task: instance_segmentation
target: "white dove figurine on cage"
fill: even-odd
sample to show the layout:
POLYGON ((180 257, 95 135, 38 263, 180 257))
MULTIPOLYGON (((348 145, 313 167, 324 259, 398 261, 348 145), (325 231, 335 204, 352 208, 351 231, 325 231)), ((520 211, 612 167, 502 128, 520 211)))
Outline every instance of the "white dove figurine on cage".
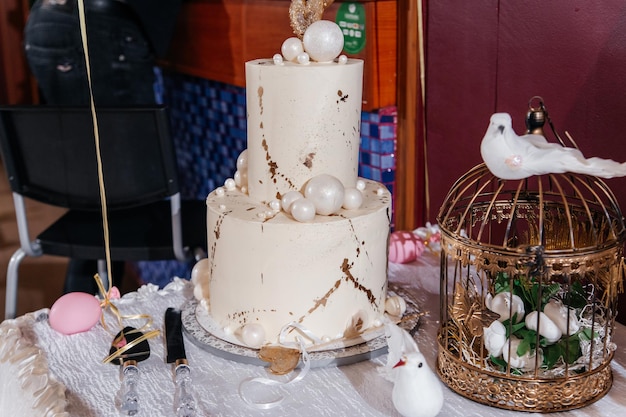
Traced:
POLYGON ((603 178, 621 177, 626 176, 626 163, 620 163, 612 160, 595 157, 587 158, 576 148, 566 147, 560 144, 548 142, 544 136, 535 134, 527 134, 519 136, 513 131, 511 116, 507 113, 495 113, 491 117, 489 126, 482 140, 480 149, 482 157, 486 165, 493 175, 502 179, 518 180, 537 175, 568 172, 591 175, 603 178))

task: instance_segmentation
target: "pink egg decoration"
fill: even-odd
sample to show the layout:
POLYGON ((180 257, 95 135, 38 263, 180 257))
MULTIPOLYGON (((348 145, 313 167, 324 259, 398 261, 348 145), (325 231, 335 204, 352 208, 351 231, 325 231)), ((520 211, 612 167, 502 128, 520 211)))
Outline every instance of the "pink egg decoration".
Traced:
POLYGON ((82 292, 72 292, 64 295, 57 299, 50 309, 49 316, 49 324, 55 330, 63 334, 68 335, 84 332, 91 329, 98 321, 102 313, 100 302, 94 295, 82 292))
POLYGON ((406 231, 396 231, 391 233, 389 244, 389 261, 393 263, 408 263, 417 259, 425 251, 425 246, 422 240, 414 233, 406 231))

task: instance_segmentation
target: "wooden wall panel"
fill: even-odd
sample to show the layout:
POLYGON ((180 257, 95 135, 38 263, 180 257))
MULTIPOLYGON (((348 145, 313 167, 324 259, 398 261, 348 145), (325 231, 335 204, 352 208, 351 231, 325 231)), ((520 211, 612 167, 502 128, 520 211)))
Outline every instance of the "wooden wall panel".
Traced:
POLYGON ((380 1, 365 3, 367 17, 366 50, 357 57, 365 59, 366 71, 366 76, 364 93, 366 98, 370 102, 365 102, 364 106, 369 109, 376 109, 388 106, 394 106, 398 104, 396 90, 397 81, 398 35, 397 1, 380 1))
POLYGON ((242 62, 243 56, 242 19, 241 20, 243 0, 232 0, 228 2, 198 1, 189 1, 184 4, 178 17, 176 29, 172 39, 167 57, 161 64, 174 71, 223 82, 230 82, 236 85, 241 83, 241 69, 235 63, 242 62))
POLYGON ((413 230, 424 224, 423 220, 425 208, 428 204, 425 186, 425 156, 423 151, 424 137, 424 111, 422 95, 421 68, 420 63, 423 45, 423 41, 420 21, 423 20, 422 2, 413 0, 398 0, 398 88, 398 93, 396 160, 396 180, 394 196, 394 224, 396 230, 413 230))
POLYGON ((31 103, 37 99, 36 88, 34 81, 30 75, 23 50, 23 31, 29 6, 27 0, 0 0, 0 104, 24 104, 31 103))
MULTIPOLYGON (((178 19, 177 26, 169 52, 161 64, 171 70, 243 87, 245 83, 244 62, 258 58, 268 58, 279 52, 283 41, 293 35, 288 16, 289 0, 192 0, 184 3, 178 19)), ((364 81, 364 109, 370 110, 396 104, 396 0, 362 1, 366 11, 366 46, 364 51, 354 56, 365 60, 364 81)), ((339 6, 337 1, 325 13, 324 19, 334 20, 339 6)))

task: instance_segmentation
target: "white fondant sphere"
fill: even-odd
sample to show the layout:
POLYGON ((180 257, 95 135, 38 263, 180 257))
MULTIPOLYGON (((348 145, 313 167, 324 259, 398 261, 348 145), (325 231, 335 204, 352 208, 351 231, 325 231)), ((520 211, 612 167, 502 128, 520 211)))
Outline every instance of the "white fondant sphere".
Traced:
POLYGON ((311 24, 305 31, 303 38, 304 49, 313 60, 320 62, 328 62, 333 60, 338 57, 342 50, 344 45, 344 37, 341 29, 336 23, 326 20, 320 20, 311 24))
POLYGON ((294 61, 298 56, 300 54, 305 51, 302 42, 299 38, 295 37, 290 37, 284 41, 281 47, 281 52, 283 57, 288 61, 294 61))
POLYGON ((237 170, 247 170, 248 164, 248 158, 247 153, 248 153, 247 149, 244 149, 238 156, 236 164, 237 170))
POLYGON ((209 298, 209 288, 208 284, 210 272, 210 263, 207 257, 197 262, 193 267, 191 273, 191 280, 194 285, 194 289, 193 293, 195 298, 199 301, 209 298))
POLYGON ((393 316, 400 317, 405 313, 406 309, 406 301, 402 297, 398 296, 390 296, 385 301, 385 311, 393 316))
POLYGON ((244 326, 241 330, 241 338, 244 343, 248 346, 254 348, 258 348, 264 343, 265 339, 265 330, 260 324, 256 323, 252 323, 244 326))
POLYGON ((291 205, 291 214, 294 218, 296 220, 300 222, 308 222, 312 221, 315 217, 316 210, 314 203, 310 200, 306 198, 302 198, 294 201, 291 205))
POLYGON ((201 284, 208 281, 209 277, 210 265, 208 258, 203 258, 196 263, 193 267, 191 273, 191 280, 193 284, 201 284))
POLYGON ((310 57, 308 53, 304 52, 300 54, 299 54, 296 59, 299 64, 309 64, 310 60, 310 57))
POLYGON ((237 170, 234 175, 234 180, 236 185, 241 188, 248 185, 248 179, 247 170, 237 170))
POLYGON ((274 64, 277 65, 283 65, 284 63, 283 56, 280 54, 274 54, 273 59, 274 64))
POLYGON ((304 196, 312 201, 315 206, 316 213, 322 215, 329 215, 337 212, 343 206, 345 191, 343 185, 340 180, 333 176, 326 174, 321 174, 309 180, 306 185, 304 191, 304 196))
POLYGON ((234 190, 236 188, 236 184, 234 179, 233 178, 229 178, 225 180, 224 185, 225 189, 230 191, 234 190))
POLYGON ((356 188, 360 191, 361 191, 365 190, 366 186, 366 184, 364 180, 362 179, 358 179, 356 183, 356 188))
POLYGON ((296 191, 289 191, 282 196, 281 203, 282 209, 286 212, 290 213, 291 211, 291 206, 294 201, 304 198, 304 197, 300 192, 296 191))
POLYGON ((271 200, 268 205, 274 211, 280 211, 281 207, 281 201, 277 199, 273 199, 275 200, 271 200))
POLYGON ((343 208, 349 210, 353 210, 357 209, 361 207, 363 201, 363 197, 362 192, 355 188, 346 188, 344 191, 344 197, 343 208))
POLYGON ((195 285, 193 291, 194 298, 199 301, 203 300, 204 299, 204 295, 203 288, 199 285, 195 285))

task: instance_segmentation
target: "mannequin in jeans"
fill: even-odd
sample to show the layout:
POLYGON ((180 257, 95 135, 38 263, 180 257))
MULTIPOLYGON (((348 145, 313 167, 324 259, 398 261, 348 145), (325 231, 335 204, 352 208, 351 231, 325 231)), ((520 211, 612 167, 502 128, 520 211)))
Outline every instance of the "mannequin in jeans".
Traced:
MULTIPOLYGON (((94 100, 96 107, 156 105, 154 89, 155 76, 154 69, 156 57, 164 55, 167 50, 182 0, 84 0, 88 46, 94 100)), ((24 33, 25 40, 24 49, 31 70, 38 83, 43 103, 51 105, 88 106, 89 98, 85 62, 80 31, 77 0, 36 0, 31 9, 24 33)), ((97 269, 96 260, 71 259, 69 264, 63 292, 80 291, 95 293, 97 289, 93 276, 97 269)), ((124 262, 116 262, 112 265, 114 284, 118 285, 124 271, 124 262)))

